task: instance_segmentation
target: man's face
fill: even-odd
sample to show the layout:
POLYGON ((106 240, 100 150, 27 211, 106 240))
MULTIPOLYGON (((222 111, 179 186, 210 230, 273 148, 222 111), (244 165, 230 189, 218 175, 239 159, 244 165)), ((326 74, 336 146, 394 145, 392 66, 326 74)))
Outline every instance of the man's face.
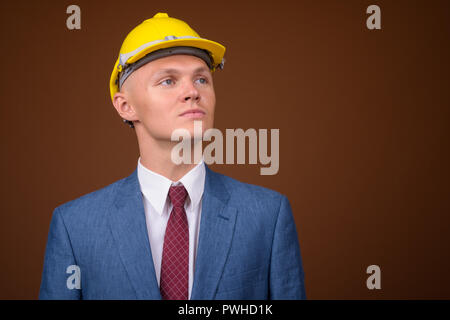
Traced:
POLYGON ((135 126, 144 136, 159 140, 171 140, 172 132, 176 129, 183 128, 188 130, 193 138, 194 134, 194 120, 202 121, 202 133, 213 126, 215 103, 215 96, 212 75, 206 63, 198 57, 187 55, 174 55, 155 60, 146 64, 131 74, 124 84, 123 89, 128 103, 134 108, 136 120, 135 126))

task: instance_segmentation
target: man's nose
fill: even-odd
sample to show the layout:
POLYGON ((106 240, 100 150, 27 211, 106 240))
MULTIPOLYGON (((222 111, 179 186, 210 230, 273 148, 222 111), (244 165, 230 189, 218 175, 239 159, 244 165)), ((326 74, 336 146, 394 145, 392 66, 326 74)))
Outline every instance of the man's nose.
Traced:
POLYGON ((200 94, 198 90, 191 81, 185 85, 184 90, 182 97, 185 102, 189 101, 189 100, 198 102, 196 101, 200 100, 200 94))

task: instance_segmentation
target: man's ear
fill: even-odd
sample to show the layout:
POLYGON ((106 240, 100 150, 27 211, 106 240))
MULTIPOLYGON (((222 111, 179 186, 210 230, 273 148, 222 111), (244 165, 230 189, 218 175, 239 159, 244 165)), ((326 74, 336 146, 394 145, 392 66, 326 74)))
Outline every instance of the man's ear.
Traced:
POLYGON ((113 104, 116 110, 121 117, 126 120, 133 121, 137 121, 138 119, 136 112, 134 108, 130 103, 129 99, 124 92, 118 92, 114 94, 113 99, 113 104))

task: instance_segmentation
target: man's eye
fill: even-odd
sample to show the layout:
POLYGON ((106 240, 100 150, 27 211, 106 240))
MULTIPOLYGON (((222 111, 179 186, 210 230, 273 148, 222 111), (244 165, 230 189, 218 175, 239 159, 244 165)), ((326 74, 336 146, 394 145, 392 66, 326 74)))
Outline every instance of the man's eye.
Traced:
POLYGON ((209 81, 205 78, 200 78, 195 81, 199 81, 200 82, 198 83, 205 84, 209 81))
POLYGON ((166 85, 170 85, 174 83, 175 82, 171 79, 165 79, 167 80, 163 80, 161 83, 161 84, 166 85))

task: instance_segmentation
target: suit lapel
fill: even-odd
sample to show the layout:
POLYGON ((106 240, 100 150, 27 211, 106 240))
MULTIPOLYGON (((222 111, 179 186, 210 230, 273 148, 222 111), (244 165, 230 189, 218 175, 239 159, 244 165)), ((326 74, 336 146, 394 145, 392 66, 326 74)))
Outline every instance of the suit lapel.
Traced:
POLYGON ((229 198, 229 194, 222 182, 220 176, 212 171, 206 166, 205 188, 202 201, 202 209, 199 236, 199 240, 194 275, 194 281, 191 295, 191 299, 213 299, 226 261, 231 244, 236 220, 237 210, 227 205, 229 198))
POLYGON ((116 200, 110 211, 110 226, 112 233, 117 245, 120 256, 133 286, 137 294, 137 299, 161 299, 159 288, 157 282, 147 231, 142 197, 137 176, 137 169, 129 177, 125 178, 116 191, 116 200))

